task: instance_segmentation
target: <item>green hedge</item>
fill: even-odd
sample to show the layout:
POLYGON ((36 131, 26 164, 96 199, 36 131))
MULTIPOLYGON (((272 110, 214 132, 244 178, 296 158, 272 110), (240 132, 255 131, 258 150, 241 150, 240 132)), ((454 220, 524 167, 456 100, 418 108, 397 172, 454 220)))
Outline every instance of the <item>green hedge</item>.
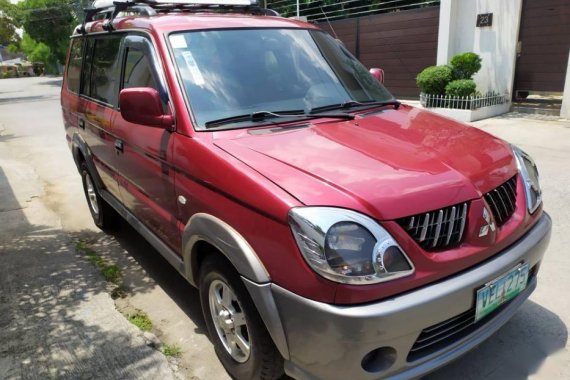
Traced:
POLYGON ((416 80, 416 85, 420 88, 421 92, 428 94, 444 94, 446 86, 452 79, 452 71, 450 67, 446 66, 432 66, 425 69, 417 75, 416 80))
POLYGON ((455 55, 450 61, 450 65, 442 66, 430 66, 419 73, 416 78, 416 83, 421 92, 426 94, 435 95, 466 96, 473 95, 476 90, 476 84, 472 80, 473 75, 479 71, 481 67, 481 59, 477 54, 470 52, 455 55))
POLYGON ((472 79, 473 75, 478 72, 481 68, 481 58, 477 54, 470 52, 456 55, 451 59, 451 66, 454 80, 463 79, 472 79))
POLYGON ((449 96, 458 97, 464 97, 474 95, 476 91, 476 84, 473 80, 469 79, 458 79, 460 80, 455 80, 448 83, 445 88, 445 94, 449 96))

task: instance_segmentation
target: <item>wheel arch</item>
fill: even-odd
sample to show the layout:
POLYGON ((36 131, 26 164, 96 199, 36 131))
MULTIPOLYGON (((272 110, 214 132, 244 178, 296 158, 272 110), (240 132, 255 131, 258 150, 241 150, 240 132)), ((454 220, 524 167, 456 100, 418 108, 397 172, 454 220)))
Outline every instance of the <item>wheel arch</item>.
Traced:
POLYGON ((198 277, 199 265, 209 246, 213 248, 221 254, 230 262, 240 275, 256 283, 270 283, 270 276, 258 256, 243 236, 227 223, 212 215, 204 213, 199 213, 192 216, 185 227, 182 238, 183 258, 185 265, 185 275, 190 283, 197 287, 199 281, 198 277))
POLYGON ((87 144, 81 135, 75 132, 72 138, 72 145, 71 149, 73 158, 79 172, 81 172, 81 165, 84 161, 94 181, 98 191, 104 188, 103 183, 100 177, 95 165, 93 161, 93 157, 89 148, 87 144))
POLYGON ((199 278, 200 265, 203 259, 214 250, 232 265, 241 277, 268 331, 281 355, 287 360, 289 359, 289 350, 283 326, 271 289, 271 278, 258 256, 243 236, 228 224, 213 215, 202 213, 198 213, 191 217, 184 230, 182 240, 184 269, 187 280, 194 286, 199 287, 199 278))

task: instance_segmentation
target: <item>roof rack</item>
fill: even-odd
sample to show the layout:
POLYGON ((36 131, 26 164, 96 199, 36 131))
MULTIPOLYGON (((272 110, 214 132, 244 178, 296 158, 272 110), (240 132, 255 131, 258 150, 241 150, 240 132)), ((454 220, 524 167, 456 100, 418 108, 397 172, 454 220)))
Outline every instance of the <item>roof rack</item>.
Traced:
POLYGON ((87 34, 86 23, 97 20, 104 20, 103 29, 111 32, 116 29, 113 24, 114 19, 121 13, 132 13, 144 16, 154 16, 161 12, 181 11, 182 12, 205 12, 242 13, 258 15, 279 16, 279 13, 270 9, 266 9, 259 6, 257 0, 201 0, 197 1, 185 0, 97 0, 93 2, 92 6, 84 9, 85 16, 82 25, 77 28, 77 32, 84 35, 87 34))

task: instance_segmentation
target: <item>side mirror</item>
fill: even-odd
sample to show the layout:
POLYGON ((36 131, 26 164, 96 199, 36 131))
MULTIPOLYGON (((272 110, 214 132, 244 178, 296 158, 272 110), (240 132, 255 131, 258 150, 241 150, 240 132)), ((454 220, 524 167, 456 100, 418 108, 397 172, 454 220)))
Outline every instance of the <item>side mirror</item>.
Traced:
POLYGON ((369 71, 372 76, 381 83, 384 83, 384 70, 379 68, 371 68, 369 71))
POLYGON ((132 88, 120 90, 119 98, 119 105, 121 114, 124 119, 132 123, 153 127, 171 129, 173 122, 173 116, 164 114, 159 92, 152 88, 140 88, 132 88))

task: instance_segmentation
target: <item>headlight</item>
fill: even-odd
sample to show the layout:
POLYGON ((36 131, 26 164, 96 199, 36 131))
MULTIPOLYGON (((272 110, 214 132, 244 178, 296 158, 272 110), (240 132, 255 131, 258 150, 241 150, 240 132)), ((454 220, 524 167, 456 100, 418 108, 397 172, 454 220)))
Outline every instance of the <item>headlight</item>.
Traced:
POLYGON ((303 256, 309 265, 318 273, 324 277, 336 282, 352 284, 371 284, 385 281, 409 275, 415 271, 413 265, 396 242, 384 228, 367 216, 345 209, 326 207, 301 207, 290 210, 289 221, 296 241, 303 256))
POLYGON ((527 204, 527 208, 530 213, 532 213, 540 206, 542 199, 542 193, 539 182, 539 175, 537 167, 533 159, 525 152, 513 145, 512 148, 517 161, 517 165, 520 173, 523 179, 527 204))

